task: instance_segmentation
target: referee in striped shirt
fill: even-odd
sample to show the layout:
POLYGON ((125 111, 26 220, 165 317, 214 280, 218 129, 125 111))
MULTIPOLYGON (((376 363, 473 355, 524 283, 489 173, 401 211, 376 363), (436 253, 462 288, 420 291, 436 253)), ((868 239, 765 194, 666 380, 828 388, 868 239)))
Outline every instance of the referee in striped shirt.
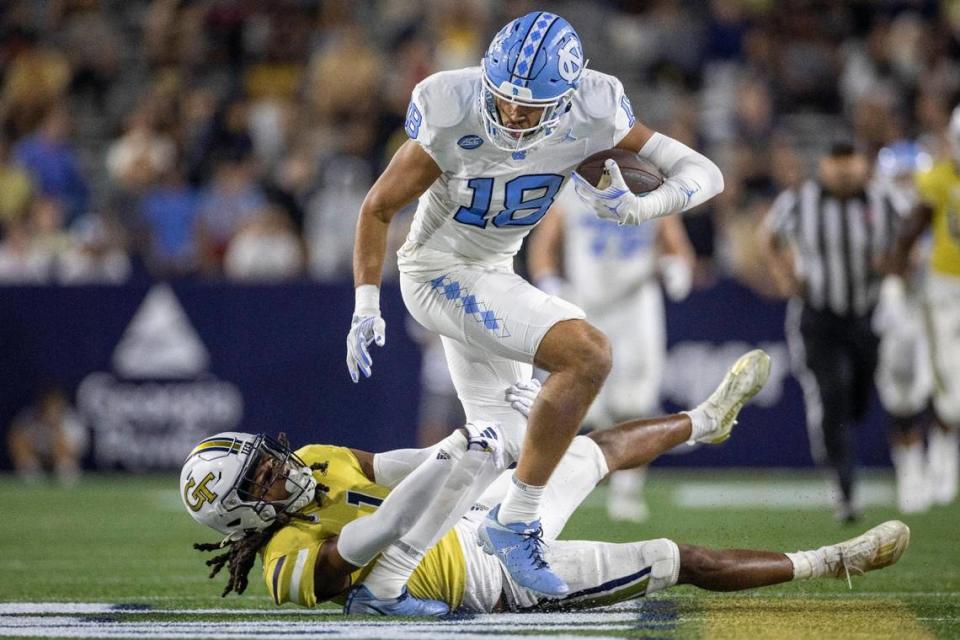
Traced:
POLYGON ((833 470, 836 482, 836 515, 842 522, 852 522, 860 516, 853 499, 855 466, 852 425, 862 419, 866 411, 878 355, 878 339, 870 325, 883 275, 879 265, 895 239, 898 219, 907 212, 891 189, 869 180, 868 160, 850 144, 838 143, 819 162, 818 180, 809 180, 797 189, 784 191, 775 201, 761 232, 771 275, 779 292, 789 298, 786 331, 793 368, 804 392, 809 440, 814 461, 833 470))

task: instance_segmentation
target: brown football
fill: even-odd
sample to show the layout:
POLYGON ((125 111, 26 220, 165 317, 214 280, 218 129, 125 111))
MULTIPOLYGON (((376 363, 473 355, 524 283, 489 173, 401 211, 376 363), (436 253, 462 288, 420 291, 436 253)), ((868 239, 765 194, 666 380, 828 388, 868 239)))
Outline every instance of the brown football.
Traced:
POLYGON ((640 194, 649 192, 660 186, 664 182, 664 177, 655 165, 631 151, 623 149, 614 148, 598 152, 590 156, 579 165, 576 172, 593 185, 597 185, 603 173, 605 160, 611 158, 617 162, 626 183, 633 193, 640 194))

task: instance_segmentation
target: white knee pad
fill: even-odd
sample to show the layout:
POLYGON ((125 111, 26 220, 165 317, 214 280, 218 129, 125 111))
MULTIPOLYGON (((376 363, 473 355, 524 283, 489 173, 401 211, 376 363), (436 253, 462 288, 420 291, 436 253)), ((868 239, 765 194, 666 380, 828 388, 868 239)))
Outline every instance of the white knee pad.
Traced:
POLYGON ((679 576, 680 564, 679 548, 673 541, 663 538, 643 542, 641 549, 644 564, 651 567, 650 579, 645 594, 650 594, 670 587, 676 584, 679 576))

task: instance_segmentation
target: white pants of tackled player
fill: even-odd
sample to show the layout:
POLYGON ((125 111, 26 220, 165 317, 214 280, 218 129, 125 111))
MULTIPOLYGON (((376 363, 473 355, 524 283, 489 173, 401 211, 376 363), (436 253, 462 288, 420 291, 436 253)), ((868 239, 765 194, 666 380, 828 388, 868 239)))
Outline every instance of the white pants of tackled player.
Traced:
POLYGON ((560 601, 546 600, 513 582, 496 557, 485 554, 477 544, 477 528, 488 510, 504 498, 511 474, 505 473, 484 493, 474 508, 455 528, 464 554, 466 569, 466 581, 461 611, 490 613, 500 603, 510 611, 557 607, 573 608, 611 604, 644 596, 676 584, 680 568, 679 549, 673 541, 661 539, 628 543, 611 543, 588 541, 556 541, 557 537, 574 511, 607 473, 607 466, 600 448, 589 438, 581 436, 575 438, 548 483, 543 502, 542 516, 547 562, 570 585, 570 594, 560 601))

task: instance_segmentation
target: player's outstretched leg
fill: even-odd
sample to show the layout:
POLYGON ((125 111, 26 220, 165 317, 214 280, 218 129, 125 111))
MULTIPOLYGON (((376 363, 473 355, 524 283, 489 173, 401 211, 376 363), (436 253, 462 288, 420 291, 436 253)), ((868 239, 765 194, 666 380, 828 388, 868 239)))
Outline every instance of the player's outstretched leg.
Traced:
POLYGON ((685 442, 701 442, 719 444, 728 438, 740 410, 762 387, 770 374, 770 357, 760 349, 743 354, 731 367, 717 388, 706 401, 691 411, 665 416, 627 421, 610 428, 592 432, 587 436, 596 442, 604 455, 609 471, 626 470, 649 464, 660 455, 685 442))
POLYGON ((601 332, 581 319, 560 321, 551 327, 537 348, 535 363, 551 373, 531 409, 523 447, 512 483, 502 503, 491 510, 479 530, 481 542, 486 552, 497 556, 517 584, 552 598, 569 592, 567 584, 553 571, 543 556, 542 529, 539 514, 541 500, 548 480, 576 434, 587 410, 599 391, 609 372, 612 362, 609 341, 601 332))
POLYGON ((910 544, 910 530, 903 522, 892 520, 883 523, 850 540, 812 550, 787 553, 747 550, 716 550, 690 545, 680 545, 680 568, 678 584, 689 584, 712 591, 732 591, 771 585, 798 579, 828 577, 850 579, 850 575, 859 575, 896 563, 910 544))

